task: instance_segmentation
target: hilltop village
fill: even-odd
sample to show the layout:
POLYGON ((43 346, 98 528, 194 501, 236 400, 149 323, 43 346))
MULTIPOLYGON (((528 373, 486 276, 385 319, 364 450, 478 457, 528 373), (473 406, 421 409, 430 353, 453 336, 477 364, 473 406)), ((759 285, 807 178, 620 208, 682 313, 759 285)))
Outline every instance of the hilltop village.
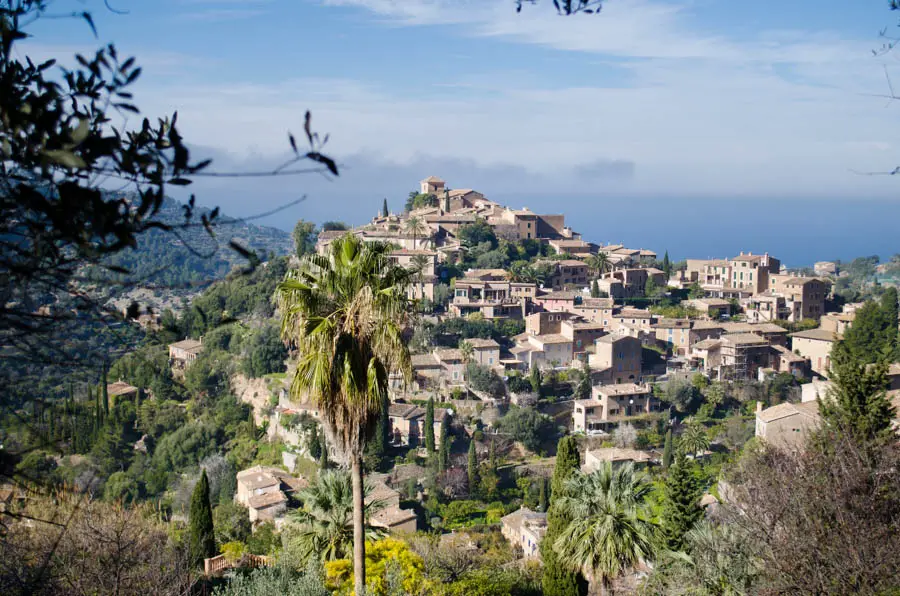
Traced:
MULTIPOLYGON (((642 467, 662 467, 673 438, 701 430, 688 454, 711 467, 704 507, 717 503, 716 472, 733 451, 753 436, 779 446, 799 445, 818 418, 817 400, 827 393, 831 348, 853 324, 860 303, 835 304, 830 288, 839 274, 837 263, 821 262, 810 272, 788 271, 773 254, 745 252, 721 259, 688 259, 677 263, 646 248, 594 243, 567 225, 564 214, 542 214, 498 204, 474 189, 452 189, 435 175, 422 180, 401 213, 391 213, 386 206, 369 223, 352 229, 337 223, 318 233, 314 250, 326 255, 331 243, 348 233, 365 241, 393 244, 391 259, 413 273, 408 295, 419 315, 409 333, 413 375, 411 383, 392 376, 387 438, 394 459, 373 471, 374 493, 388 505, 372 519, 375 526, 404 534, 428 528, 459 529, 476 522, 501 524, 503 534, 522 558, 540 557, 538 546, 546 526, 545 486, 552 468, 551 452, 559 436, 571 433, 583 446, 581 467, 588 472, 602 462, 631 462, 642 467), (513 477, 514 491, 502 490, 500 467, 513 477), (432 448, 440 451, 440 469, 428 468, 432 448), (452 504, 464 503, 465 512, 445 513, 452 504)), ((320 414, 313 404, 290 400, 290 364, 287 372, 260 384, 246 383, 241 398, 253 404, 258 423, 267 422, 269 437, 283 442, 282 467, 252 467, 237 473, 237 499, 254 523, 284 521, 293 493, 308 484, 296 462, 331 455, 317 426, 320 414)), ((176 371, 184 371, 205 348, 201 337, 171 344, 169 356, 176 371)), ((890 397, 900 404, 900 363, 889 368, 890 397)))

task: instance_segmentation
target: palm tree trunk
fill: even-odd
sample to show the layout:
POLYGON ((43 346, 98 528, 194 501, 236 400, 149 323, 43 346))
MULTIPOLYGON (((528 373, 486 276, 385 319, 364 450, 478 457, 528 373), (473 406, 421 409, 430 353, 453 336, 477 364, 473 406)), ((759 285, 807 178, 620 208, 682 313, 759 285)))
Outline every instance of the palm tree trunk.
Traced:
POLYGON ((353 497, 353 518, 354 534, 353 547, 354 591, 355 596, 365 596, 365 570, 364 499, 361 457, 360 453, 352 453, 351 458, 351 473, 353 497))

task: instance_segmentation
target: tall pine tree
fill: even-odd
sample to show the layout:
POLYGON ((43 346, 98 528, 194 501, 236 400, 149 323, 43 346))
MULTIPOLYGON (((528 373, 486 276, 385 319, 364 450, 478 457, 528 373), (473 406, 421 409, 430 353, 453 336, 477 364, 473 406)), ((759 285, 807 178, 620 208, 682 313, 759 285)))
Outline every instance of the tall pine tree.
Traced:
POLYGON ((663 465, 664 469, 668 469, 671 465, 673 460, 673 454, 672 431, 670 428, 666 433, 664 446, 663 459, 663 465))
POLYGON ((476 443, 474 437, 470 442, 469 446, 467 468, 469 488, 469 493, 473 495, 477 493, 480 482, 480 477, 479 473, 476 443))
POLYGON ((875 440, 888 438, 892 435, 891 424, 895 412, 887 396, 887 364, 882 360, 870 365, 866 361, 855 356, 846 342, 837 342, 832 349, 832 360, 831 379, 833 385, 827 399, 819 400, 819 408, 823 421, 832 427, 864 443, 875 440))
POLYGON ((671 276, 671 264, 668 253, 666 249, 664 256, 662 265, 662 269, 665 274, 667 281, 671 276))
POLYGON ((683 547, 684 536, 702 516, 702 510, 699 505, 699 501, 702 491, 693 472, 693 463, 688 461, 683 452, 679 451, 676 460, 669 470, 666 480, 662 519, 662 527, 667 546, 670 550, 677 551, 683 547))
POLYGON ((385 197, 383 201, 382 213, 382 217, 386 218, 388 217, 390 213, 389 212, 387 198, 385 197))
POLYGON ((575 437, 567 436, 559 441, 555 466, 551 484, 551 490, 546 532, 540 544, 541 557, 544 567, 542 581, 543 595, 548 596, 582 596, 587 594, 587 582, 577 573, 571 571, 559 561, 557 554, 552 545, 569 524, 571 520, 554 506, 554 502, 562 494, 565 481, 580 470, 580 458, 575 437))
POLYGON ((215 556, 215 540, 208 478, 204 469, 191 497, 189 524, 189 546, 192 559, 195 565, 202 564, 203 559, 215 556))
POLYGON ((434 407, 434 401, 433 397, 429 397, 426 408, 425 421, 425 426, 424 430, 425 434, 425 442, 426 452, 429 458, 434 454, 435 446, 434 421, 435 410, 434 407))

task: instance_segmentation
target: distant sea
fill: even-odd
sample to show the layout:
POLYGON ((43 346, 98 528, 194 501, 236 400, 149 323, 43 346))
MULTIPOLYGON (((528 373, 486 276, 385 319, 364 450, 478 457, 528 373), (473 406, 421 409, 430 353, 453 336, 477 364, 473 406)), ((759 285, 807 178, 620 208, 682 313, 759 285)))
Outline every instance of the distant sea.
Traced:
MULTIPOLYGON (((716 199, 602 198, 568 195, 553 201, 544 196, 535 198, 528 204, 531 209, 565 214, 567 223, 587 240, 600 243, 621 243, 634 248, 646 248, 656 251, 661 257, 667 249, 672 260, 688 258, 720 258, 738 255, 741 251, 757 253, 769 252, 789 267, 811 266, 816 261, 837 259, 848 261, 860 256, 879 255, 883 261, 900 252, 900 200, 868 200, 752 199, 738 198, 716 199)), ((495 200, 518 206, 522 201, 521 195, 517 197, 491 196, 495 200)))

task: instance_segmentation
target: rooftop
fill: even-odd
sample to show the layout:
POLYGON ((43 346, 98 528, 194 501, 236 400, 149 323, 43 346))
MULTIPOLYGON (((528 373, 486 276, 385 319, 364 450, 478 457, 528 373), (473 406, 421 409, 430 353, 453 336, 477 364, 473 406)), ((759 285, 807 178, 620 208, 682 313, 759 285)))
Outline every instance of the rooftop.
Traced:
POLYGON ((571 343, 572 341, 571 339, 559 334, 547 334, 543 335, 532 336, 536 339, 545 344, 558 344, 571 343))
POLYGON ((286 502, 287 498, 281 490, 277 491, 251 496, 248 501, 249 506, 254 509, 258 509, 286 502))
POLYGON ((446 348, 441 349, 435 349, 434 353, 437 358, 442 361, 463 361, 462 351, 458 349, 446 348))
POLYGON ((721 340, 725 342, 736 346, 757 345, 766 345, 768 342, 763 338, 758 335, 751 333, 736 333, 732 334, 722 335, 721 340))
POLYGON ((633 384, 635 383, 621 383, 623 384, 604 385, 596 386, 595 388, 599 394, 610 396, 629 395, 649 394, 651 391, 648 386, 633 384))
POLYGON ((491 339, 471 338, 464 340, 467 343, 474 349, 491 348, 499 348, 499 344, 495 340, 491 339))
POLYGON ((189 338, 169 345, 170 349, 171 348, 181 349, 190 352, 198 352, 202 349, 202 345, 201 341, 195 340, 189 338))
POLYGON ((795 338, 807 339, 823 341, 833 341, 842 339, 841 335, 831 331, 819 328, 801 331, 790 334, 790 337, 795 338))
POLYGON ((649 453, 643 451, 632 449, 611 447, 609 448, 601 448, 590 450, 586 454, 586 459, 588 455, 601 462, 615 462, 622 461, 649 462, 652 458, 649 453))
POLYGON ((803 403, 795 403, 785 402, 765 409, 757 413, 757 417, 763 422, 768 423, 780 419, 795 415, 804 415, 813 418, 818 418, 818 401, 810 401, 803 403))

